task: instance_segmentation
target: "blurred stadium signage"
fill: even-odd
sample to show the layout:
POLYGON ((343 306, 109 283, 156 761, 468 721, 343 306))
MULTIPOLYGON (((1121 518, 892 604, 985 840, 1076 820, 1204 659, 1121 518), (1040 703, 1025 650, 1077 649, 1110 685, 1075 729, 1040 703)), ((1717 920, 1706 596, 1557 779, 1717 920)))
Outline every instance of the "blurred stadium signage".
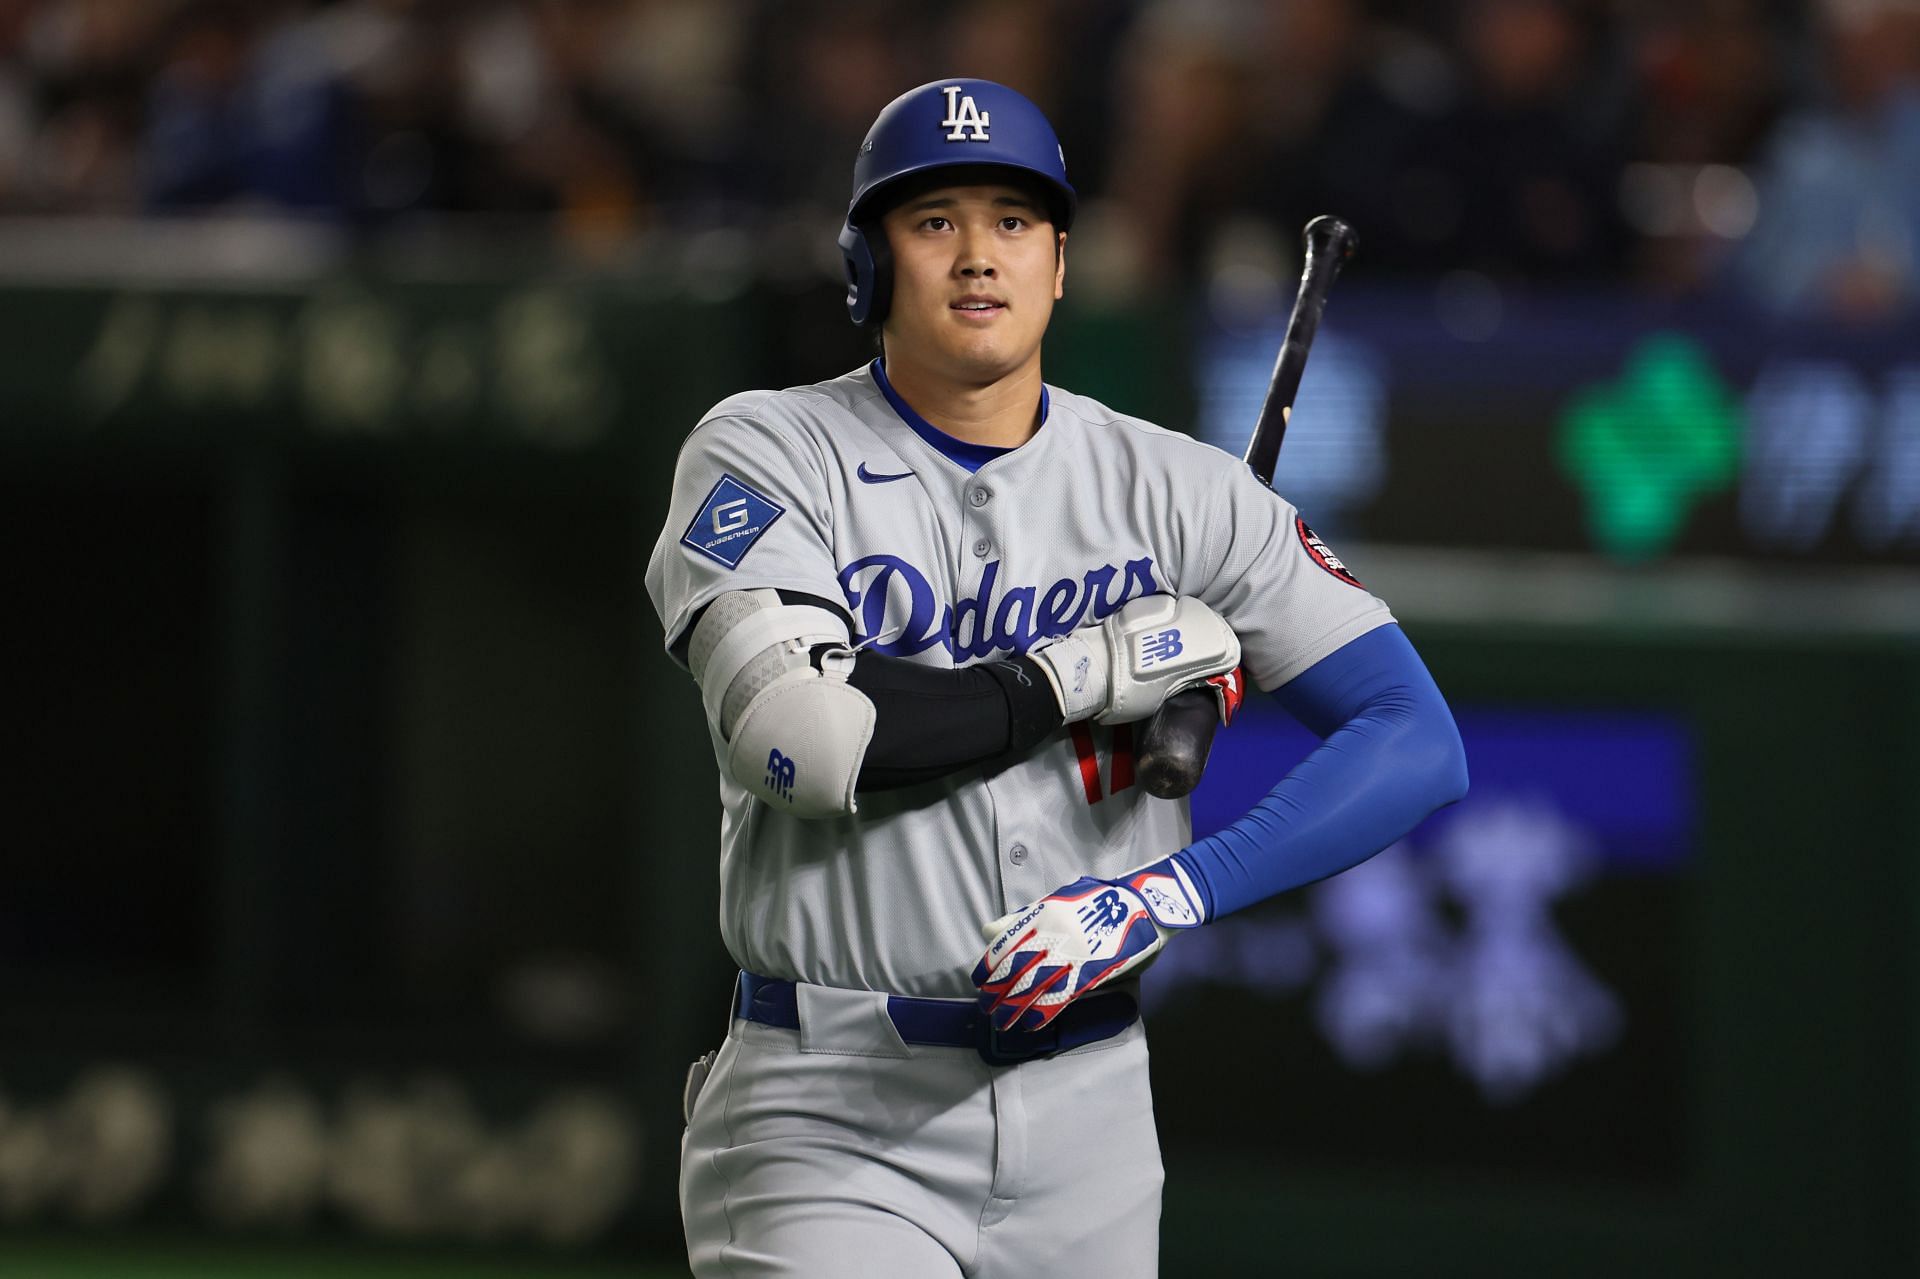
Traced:
MULTIPOLYGON (((1569 707, 1495 710, 1456 705, 1475 779, 1472 794, 1358 868, 1222 921, 1165 953, 1142 985, 1156 1034, 1178 1037, 1233 1003, 1242 1018, 1264 1027, 1263 1052, 1285 1062, 1290 1080, 1328 1102, 1329 1121, 1246 1113, 1202 1136, 1185 1129, 1194 1145, 1228 1150, 1267 1140, 1335 1161, 1359 1148, 1418 1163, 1439 1102, 1463 1127, 1446 1158, 1517 1172, 1539 1158, 1609 1167, 1628 1179, 1659 1180, 1677 1175, 1677 1148, 1647 1134, 1681 1114, 1686 1103, 1676 956, 1685 950, 1686 877, 1698 853, 1693 733, 1674 714, 1599 712, 1569 707)), ((1303 757, 1316 740, 1269 704, 1255 700, 1220 740, 1192 809, 1196 833, 1224 826, 1265 792, 1277 761, 1303 757)), ((1170 1078, 1186 1067, 1175 1061, 1156 1063, 1170 1078)))
MULTIPOLYGON (((1697 553, 1777 560, 1919 562, 1920 550, 1920 322, 1876 328, 1782 326, 1745 312, 1657 303, 1622 293, 1524 295, 1478 280, 1471 324, 1458 315, 1464 285, 1451 278, 1438 287, 1353 284, 1332 311, 1299 393, 1279 485, 1329 539, 1467 548, 1588 551, 1629 563, 1697 553)), ((763 368, 775 350, 809 349, 806 331, 833 319, 801 307, 755 309, 752 298, 709 302, 615 281, 403 281, 343 276, 231 289, 15 287, 0 297, 12 373, 0 388, 0 443, 108 449, 276 439, 306 447, 515 448, 558 454, 666 449, 721 397, 779 377, 763 368)), ((1243 324, 1205 316, 1191 352, 1197 434, 1238 453, 1265 389, 1281 327, 1278 316, 1243 324)), ((1133 351, 1154 347, 1154 383, 1180 380, 1158 321, 1083 308, 1061 315, 1056 374, 1129 410, 1177 420, 1178 411, 1128 373, 1133 351)))
POLYGON ((57 439, 150 445, 233 436, 282 436, 342 441, 516 445, 576 452, 640 438, 662 408, 687 428, 714 399, 706 384, 745 380, 724 354, 739 344, 720 339, 734 319, 722 303, 672 307, 632 290, 557 283, 399 283, 341 277, 304 285, 227 289, 15 287, 0 295, 0 330, 9 334, 11 376, 0 392, 0 441, 57 439), (683 376, 688 347, 698 348, 701 377, 683 376))
POLYGON ((1738 471, 1741 421, 1729 391, 1703 350, 1682 335, 1657 334, 1636 347, 1618 381, 1582 389, 1572 398, 1560 424, 1559 447, 1563 468, 1584 493, 1589 528, 1596 544, 1617 559, 1636 561, 1657 557, 1671 549, 1698 503, 1731 487, 1738 471))
MULTIPOLYGON (((1356 280, 1333 308, 1300 390, 1278 483, 1328 538, 1468 548, 1591 551, 1631 564, 1675 554, 1731 555, 1770 560, 1917 562, 1920 550, 1920 322, 1873 328, 1774 323, 1748 312, 1658 303, 1624 294, 1529 295, 1478 281, 1476 323, 1462 325, 1453 305, 1459 282, 1381 289, 1356 280)), ((1257 410, 1281 332, 1280 318, 1247 326, 1207 321, 1196 359, 1200 436, 1238 453, 1257 410)))
POLYGON ((425 314, 395 298, 339 285, 288 305, 271 300, 119 295, 111 300, 75 373, 74 395, 83 412, 99 423, 141 408, 235 414, 270 411, 290 401, 301 419, 323 432, 379 435, 397 432, 411 422, 459 427, 492 417, 525 442, 563 448, 591 445, 604 438, 616 402, 607 352, 600 348, 583 298, 552 290, 530 289, 506 294, 474 315, 425 314))
POLYGON ((55 1222, 113 1224, 180 1212, 231 1229, 291 1229, 338 1222, 368 1236, 483 1240, 520 1238, 551 1245, 583 1245, 602 1238, 638 1200, 641 1134, 627 1106, 603 1091, 579 1087, 558 1087, 513 1109, 481 1106, 470 1084, 433 1073, 398 1082, 362 1075, 333 1088, 290 1073, 273 1072, 209 1093, 195 1079, 122 1063, 87 1067, 41 1096, 19 1096, 0 1078, 0 1212, 10 1223, 55 1222))

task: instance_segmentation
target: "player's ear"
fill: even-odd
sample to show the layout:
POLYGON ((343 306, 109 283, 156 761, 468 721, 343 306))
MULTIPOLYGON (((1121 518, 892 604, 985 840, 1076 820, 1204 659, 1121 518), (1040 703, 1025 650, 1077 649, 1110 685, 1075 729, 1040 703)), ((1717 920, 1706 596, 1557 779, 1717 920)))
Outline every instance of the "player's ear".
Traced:
POLYGON ((1054 295, 1056 301, 1061 299, 1064 294, 1064 279, 1065 271, 1064 248, 1067 237, 1067 232, 1056 232, 1056 273, 1054 295))

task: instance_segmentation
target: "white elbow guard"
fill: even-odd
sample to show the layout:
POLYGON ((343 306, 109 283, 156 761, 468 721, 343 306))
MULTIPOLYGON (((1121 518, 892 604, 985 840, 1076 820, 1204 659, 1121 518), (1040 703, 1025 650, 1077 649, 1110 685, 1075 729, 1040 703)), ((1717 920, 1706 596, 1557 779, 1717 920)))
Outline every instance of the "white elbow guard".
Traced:
POLYGON ((872 701, 848 683, 855 659, 844 622, 831 611, 816 606, 783 604, 774 589, 728 592, 710 604, 689 641, 688 664, 700 686, 708 720, 726 744, 728 773, 747 791, 773 807, 800 817, 825 817, 856 812, 854 788, 876 720, 872 701), (810 650, 819 645, 834 645, 816 665, 810 650))

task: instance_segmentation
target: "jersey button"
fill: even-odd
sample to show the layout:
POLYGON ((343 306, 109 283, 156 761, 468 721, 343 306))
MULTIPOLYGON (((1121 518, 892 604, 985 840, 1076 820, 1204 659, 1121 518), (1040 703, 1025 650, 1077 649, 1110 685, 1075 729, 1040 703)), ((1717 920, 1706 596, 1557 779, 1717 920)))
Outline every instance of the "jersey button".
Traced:
POLYGON ((977 558, 986 558, 991 550, 991 543, 986 539, 983 538, 976 541, 973 545, 973 552, 977 558))
POLYGON ((1009 859, 1015 865, 1024 865, 1027 859, 1028 851, 1025 845, 1020 843, 1015 843, 1009 850, 1009 859))
POLYGON ((970 492, 969 501, 974 508, 984 507, 991 499, 991 491, 984 487, 977 487, 970 492))

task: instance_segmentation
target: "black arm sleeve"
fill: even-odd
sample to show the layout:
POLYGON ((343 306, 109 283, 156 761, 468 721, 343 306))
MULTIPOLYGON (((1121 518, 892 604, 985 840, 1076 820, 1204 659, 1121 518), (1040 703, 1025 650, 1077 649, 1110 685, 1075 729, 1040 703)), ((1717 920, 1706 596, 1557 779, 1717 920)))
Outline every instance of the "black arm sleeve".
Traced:
MULTIPOLYGON (((965 768, 1023 754, 1064 723, 1058 701, 1037 662, 1025 656, 955 669, 939 669, 865 650, 858 655, 849 683, 875 703, 877 722, 855 785, 856 793, 895 789, 930 781, 965 768)), ((780 590, 783 603, 823 607, 848 620, 843 606, 805 593, 780 590)), ((686 646, 702 615, 695 614, 675 648, 684 665, 686 646)), ((815 665, 828 646, 814 648, 815 665)))
POLYGON ((849 682, 876 704, 876 725, 856 785, 857 792, 893 789, 933 780, 964 768, 1024 753, 1061 725, 1064 717, 1049 683, 1034 660, 1025 656, 946 671, 867 651, 858 656, 849 682))

